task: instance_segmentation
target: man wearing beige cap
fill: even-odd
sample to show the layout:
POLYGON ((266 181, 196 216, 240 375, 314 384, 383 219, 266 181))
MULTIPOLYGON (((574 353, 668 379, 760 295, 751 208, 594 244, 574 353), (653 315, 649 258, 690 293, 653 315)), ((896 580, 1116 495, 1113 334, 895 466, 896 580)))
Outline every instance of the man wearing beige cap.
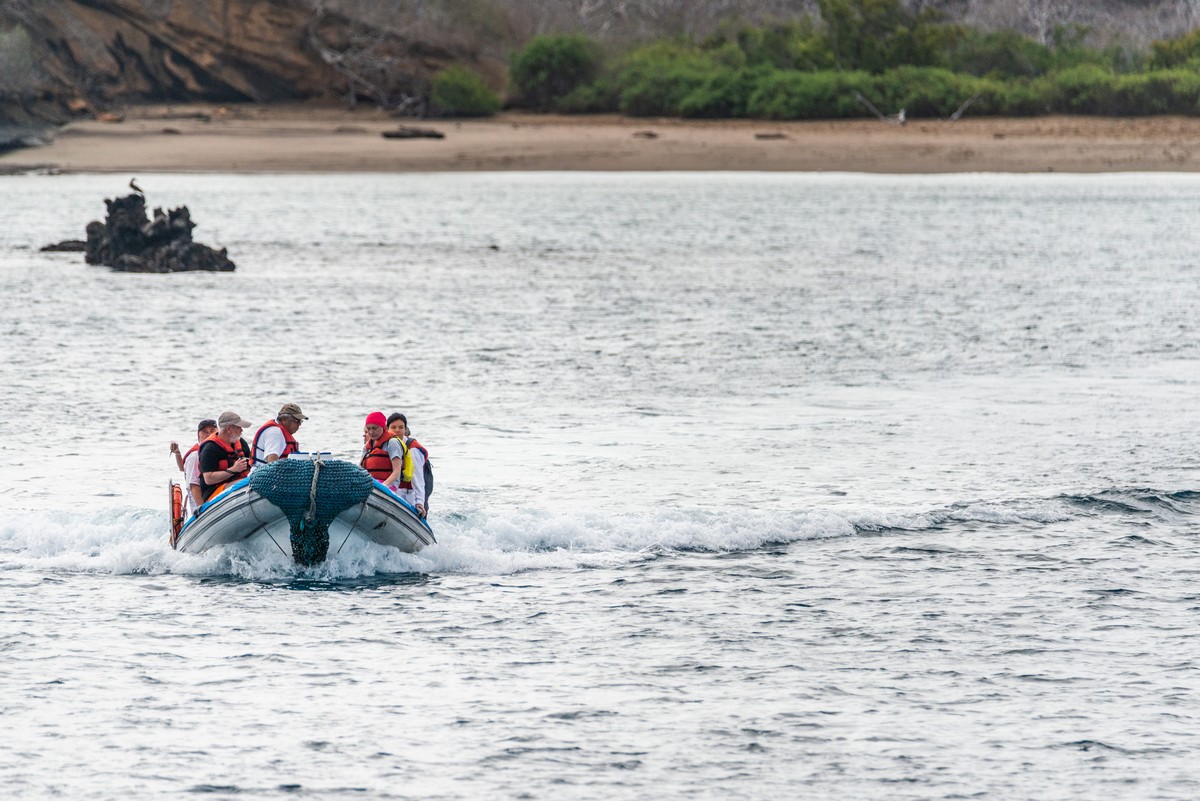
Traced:
POLYGON ((259 428, 253 439, 253 470, 299 451, 299 445, 294 436, 304 420, 309 419, 302 412, 299 406, 293 403, 286 403, 280 409, 275 420, 269 421, 259 428))
POLYGON ((206 503, 221 487, 248 475, 251 451, 249 445, 242 437, 243 430, 254 425, 236 413, 228 411, 221 414, 217 420, 218 433, 203 442, 199 452, 200 468, 200 485, 202 498, 206 503))

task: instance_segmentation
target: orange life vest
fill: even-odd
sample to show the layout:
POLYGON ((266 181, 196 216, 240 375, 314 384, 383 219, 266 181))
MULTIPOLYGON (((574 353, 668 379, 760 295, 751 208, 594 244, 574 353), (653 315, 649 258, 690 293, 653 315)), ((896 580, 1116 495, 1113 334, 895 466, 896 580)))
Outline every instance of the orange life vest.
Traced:
MULTIPOLYGON (((224 452, 217 470, 228 471, 233 463, 243 457, 250 461, 251 455, 246 450, 244 440, 239 440, 236 446, 231 445, 221 438, 218 433, 207 438, 205 442, 215 442, 224 452)), ((248 475, 249 468, 232 477, 228 481, 240 480, 248 475)))
POLYGON ((365 469, 378 481, 385 482, 393 472, 392 459, 387 450, 386 444, 388 440, 395 439, 394 433, 386 429, 379 439, 369 441, 360 464, 365 469))
POLYGON ((185 459, 193 453, 198 451, 202 443, 198 442, 192 446, 188 451, 186 451, 183 458, 185 459))
POLYGON ((298 442, 292 436, 292 435, 275 420, 271 420, 259 428, 254 437, 251 449, 252 459, 252 463, 266 463, 265 458, 261 460, 257 459, 258 445, 259 437, 270 427, 274 427, 279 428, 283 435, 285 440, 285 449, 279 456, 280 459, 285 459, 292 453, 298 452, 299 448, 298 442))

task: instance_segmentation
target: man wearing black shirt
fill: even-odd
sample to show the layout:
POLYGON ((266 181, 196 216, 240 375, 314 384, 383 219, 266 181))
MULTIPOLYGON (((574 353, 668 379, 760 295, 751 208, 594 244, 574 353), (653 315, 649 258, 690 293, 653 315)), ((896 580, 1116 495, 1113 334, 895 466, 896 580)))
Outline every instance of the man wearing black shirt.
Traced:
POLYGON ((218 433, 203 443, 199 451, 200 485, 203 502, 207 502, 220 486, 247 476, 250 464, 250 446, 242 436, 243 429, 252 427, 252 423, 242 418, 236 412, 224 412, 217 418, 218 433))

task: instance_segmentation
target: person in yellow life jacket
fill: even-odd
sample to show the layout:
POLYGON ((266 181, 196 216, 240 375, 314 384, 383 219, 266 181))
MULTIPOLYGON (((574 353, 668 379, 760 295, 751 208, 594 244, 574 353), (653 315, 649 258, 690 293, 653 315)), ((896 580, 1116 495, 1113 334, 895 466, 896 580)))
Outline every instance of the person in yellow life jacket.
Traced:
POLYGON ((361 466, 365 469, 377 480, 394 490, 402 479, 406 460, 411 472, 411 460, 407 459, 407 450, 402 440, 386 429, 386 419, 382 412, 374 411, 367 416, 364 426, 364 446, 361 466))
POLYGON ((423 519, 427 516, 427 505, 428 494, 426 484, 426 469, 428 454, 424 447, 410 436, 406 416, 399 412, 389 415, 387 422, 389 431, 404 444, 408 463, 396 492, 405 500, 416 509, 423 519))
POLYGON ((254 425, 236 413, 227 411, 221 414, 217 420, 218 432, 204 441, 199 450, 200 484, 202 499, 206 503, 223 486, 247 476, 251 461, 250 445, 242 437, 243 430, 254 425))
POLYGON ((286 403, 281 408, 275 420, 269 421, 259 428, 254 436, 252 449, 253 463, 253 470, 299 451, 299 444, 294 438, 303 421, 308 419, 302 412, 299 406, 293 403, 286 403))

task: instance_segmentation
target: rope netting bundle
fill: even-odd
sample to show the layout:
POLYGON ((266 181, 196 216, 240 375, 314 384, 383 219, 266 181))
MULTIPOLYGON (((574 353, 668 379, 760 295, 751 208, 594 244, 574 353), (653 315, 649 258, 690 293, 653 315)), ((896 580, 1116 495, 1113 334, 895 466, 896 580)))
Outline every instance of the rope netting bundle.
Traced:
POLYGON ((306 565, 317 564, 326 558, 329 544, 329 524, 341 512, 366 500, 370 493, 373 483, 369 474, 357 465, 342 461, 315 461, 284 459, 254 470, 249 477, 249 487, 281 509, 290 523, 292 552, 296 563, 306 565))

